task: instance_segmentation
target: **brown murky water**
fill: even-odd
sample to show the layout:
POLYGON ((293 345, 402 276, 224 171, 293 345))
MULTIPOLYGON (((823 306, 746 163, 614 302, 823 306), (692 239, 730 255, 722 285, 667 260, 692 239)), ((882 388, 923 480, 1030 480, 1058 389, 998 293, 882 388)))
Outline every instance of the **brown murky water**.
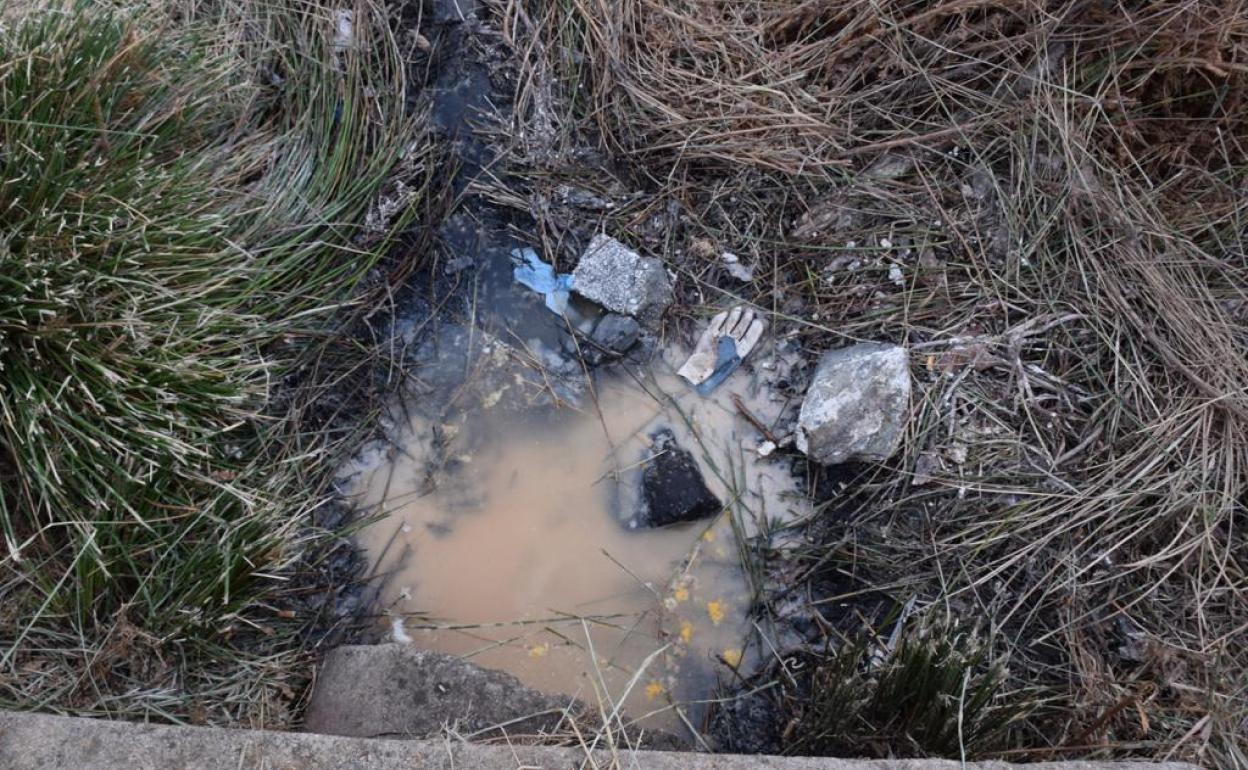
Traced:
MULTIPOLYGON (((441 310, 427 323, 396 321, 403 349, 413 353, 402 373, 409 383, 384 420, 386 436, 344 467, 342 478, 361 512, 378 520, 359 532, 394 639, 471 658, 482 665, 508 670, 533 687, 624 707, 632 718, 675 731, 683 724, 672 705, 711 697, 716 681, 751 663, 746 645, 750 590, 738 556, 737 532, 756 532, 764 519, 798 519, 809 511, 782 462, 755 454, 759 432, 738 415, 730 395, 738 392, 765 424, 773 421, 785 405, 768 399, 766 381, 785 377, 781 360, 762 347, 708 399, 702 399, 672 373, 684 355, 679 351, 645 371, 608 375, 585 393, 585 368, 562 348, 568 320, 542 308, 542 298, 515 283, 511 250, 532 245, 522 235, 533 224, 487 196, 468 194, 476 177, 495 174, 496 139, 475 127, 507 113, 510 96, 492 87, 490 62, 476 52, 471 25, 456 26, 478 3, 440 0, 434 4, 434 19, 450 22, 442 45, 453 54, 436 58, 432 118, 460 170, 452 179, 465 201, 437 230, 443 244, 475 268, 470 320, 441 310), (663 426, 697 459, 707 483, 727 509, 712 520, 658 530, 629 531, 615 515, 650 447, 647 437, 663 426)), ((687 711, 691 722, 699 721, 696 704, 687 711)))
MULTIPOLYGON (((743 661, 750 595, 738 554, 735 530, 756 530, 762 517, 792 519, 807 510, 786 469, 752 451, 761 440, 756 429, 740 417, 730 399, 748 381, 738 372, 711 398, 701 399, 673 375, 646 373, 644 382, 623 375, 603 385, 579 408, 556 408, 537 423, 495 406, 503 399, 491 393, 445 422, 414 416, 394 432, 391 449, 362 456, 355 467, 354 490, 359 508, 386 515, 358 535, 381 582, 380 604, 390 614, 396 640, 467 657, 485 666, 508 670, 533 687, 580 697, 588 703, 620 704, 645 726, 677 729, 682 721, 672 705, 711 697, 716 678, 730 678, 743 661), (617 519, 621 493, 648 454, 650 434, 658 427, 672 428, 680 444, 695 456, 711 489, 728 507, 715 519, 656 530, 628 530, 617 519)), ((761 418, 770 419, 782 405, 751 402, 761 418)))

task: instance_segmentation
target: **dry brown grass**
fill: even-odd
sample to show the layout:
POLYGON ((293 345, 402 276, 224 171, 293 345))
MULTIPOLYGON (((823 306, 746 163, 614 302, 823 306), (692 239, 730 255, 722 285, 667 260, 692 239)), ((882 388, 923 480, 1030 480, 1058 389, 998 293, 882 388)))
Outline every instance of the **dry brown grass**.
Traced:
MULTIPOLYGON (((1246 73, 1242 48, 1245 21, 1242 3, 1148 2, 1102 7, 1087 3, 1037 1, 1002 4, 957 0, 949 2, 785 2, 698 0, 635 0, 617 3, 565 0, 521 16, 549 21, 565 46, 554 54, 581 60, 590 70, 593 99, 587 113, 617 147, 648 158, 749 165, 792 173, 823 173, 845 167, 850 159, 897 147, 938 145, 1025 118, 1039 87, 1061 78, 1059 70, 1085 65, 1113 67, 1093 75, 1103 87, 1098 95, 1072 82, 1071 103, 1127 118, 1117 130, 1142 148, 1160 132, 1172 139, 1174 117, 1195 116, 1201 100, 1192 91, 1237 83, 1246 73), (1145 102, 1162 109, 1146 116, 1127 116, 1125 110, 1145 102), (570 35, 581 48, 567 50, 570 35)), ((1203 130, 1164 151, 1178 162, 1186 151, 1208 151, 1214 130, 1232 128, 1234 116, 1222 121, 1199 120, 1203 130)))
MULTIPOLYGON (((712 0, 537 0, 498 4, 505 33, 524 60, 517 133, 536 201, 567 180, 609 195, 616 181, 566 176, 581 143, 594 135, 647 189, 602 217, 681 268, 686 299, 708 302, 728 293, 773 310, 779 333, 795 333, 813 352, 848 339, 885 339, 909 344, 921 390, 905 450, 856 492, 858 516, 827 529, 841 551, 784 555, 847 571, 919 599, 933 613, 987 617, 1009 657, 1014 693, 1038 706, 1015 730, 1006 757, 1149 756, 1248 767, 1248 545, 1242 532, 1248 501, 1248 160, 1248 3, 1172 0, 1101 4, 1078 2, 719 2, 712 0), (753 284, 727 282, 716 257, 727 248, 758 268, 753 284), (656 215, 683 211, 686 221, 650 234, 656 215)), ((575 225, 544 218, 553 240, 575 225)))

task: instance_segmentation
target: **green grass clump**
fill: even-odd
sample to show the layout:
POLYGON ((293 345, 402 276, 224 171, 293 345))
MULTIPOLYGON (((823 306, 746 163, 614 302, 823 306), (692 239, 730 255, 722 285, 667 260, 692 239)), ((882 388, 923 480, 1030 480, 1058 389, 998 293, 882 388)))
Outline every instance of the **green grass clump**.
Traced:
POLYGON ((0 26, 0 523, 4 539, 0 583, 0 702, 119 712, 130 710, 142 691, 162 691, 160 711, 186 713, 168 690, 193 689, 195 661, 246 657, 229 643, 251 608, 272 594, 299 553, 307 512, 322 499, 327 455, 308 451, 285 414, 273 407, 275 390, 309 352, 300 340, 329 326, 352 301, 352 290, 375 263, 381 234, 363 226, 371 205, 413 136, 404 111, 403 70, 382 17, 367 3, 353 7, 350 39, 335 38, 342 16, 316 2, 244 3, 119 8, 99 3, 38 4, 0 26), (146 671, 130 657, 138 645, 162 662, 146 671), (128 681, 113 688, 110 671, 128 681))
POLYGON ((797 721, 788 750, 800 754, 856 756, 898 752, 914 756, 938 756, 967 759, 999 747, 1010 724, 1022 714, 1018 706, 1002 695, 1008 679, 1004 662, 990 660, 991 648, 975 629, 954 623, 927 622, 899 636, 895 649, 887 652, 868 635, 859 635, 819 663, 814 672, 797 721))

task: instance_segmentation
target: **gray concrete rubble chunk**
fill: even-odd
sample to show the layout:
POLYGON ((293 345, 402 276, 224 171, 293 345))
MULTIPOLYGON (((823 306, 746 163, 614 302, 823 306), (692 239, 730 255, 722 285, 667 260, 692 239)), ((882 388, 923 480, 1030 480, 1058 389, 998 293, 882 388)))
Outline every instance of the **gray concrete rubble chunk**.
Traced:
POLYGON ((327 654, 315 685, 306 718, 308 732, 359 737, 424 738, 439 734, 445 726, 452 726, 460 735, 501 735, 492 729, 503 724, 508 734, 534 734, 554 732, 564 721, 565 709, 577 714, 583 707, 570 697, 548 695, 526 686, 510 674, 481 667, 454 656, 419 649, 403 644, 341 646, 327 654))
POLYGON ((644 321, 656 321, 673 299, 672 288, 665 268, 659 260, 641 256, 614 238, 601 234, 594 237, 573 272, 573 291, 614 312, 636 317, 644 321))
POLYGON ((524 767, 553 769, 589 767, 617 767, 650 770, 1198 770, 1194 765, 1172 762, 1097 762, 1077 761, 1025 764, 918 759, 908 760, 869 760, 805 757, 752 756, 643 751, 620 747, 589 752, 584 746, 560 747, 529 746, 518 740, 488 744, 452 740, 406 741, 369 739, 251 730, 145 724, 0 711, 0 768, 7 770, 457 770, 513 770, 524 767))
POLYGON ((854 460, 879 462, 889 458, 897 449, 908 419, 911 382, 906 351, 898 346, 874 343, 864 343, 824 353, 820 360, 800 411, 796 440, 798 448, 814 461, 828 466, 854 460))

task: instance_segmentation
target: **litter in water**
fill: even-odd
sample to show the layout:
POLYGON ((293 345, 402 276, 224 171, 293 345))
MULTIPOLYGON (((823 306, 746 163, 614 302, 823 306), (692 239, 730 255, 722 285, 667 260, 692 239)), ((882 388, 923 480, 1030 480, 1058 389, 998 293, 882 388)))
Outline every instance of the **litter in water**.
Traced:
POLYGON ((750 307, 738 306, 729 311, 722 312, 714 316, 698 342, 693 353, 679 371, 679 375, 696 387, 699 395, 707 396, 732 373, 757 345, 767 325, 750 307))
POLYGON ((403 616, 399 615, 391 615, 391 630, 393 641, 402 644, 410 644, 413 640, 406 632, 403 616))
POLYGON ((514 280, 537 292, 544 294, 546 307, 559 316, 567 311, 569 295, 573 285, 573 276, 569 274, 557 274, 552 266, 542 261, 532 248, 513 249, 511 255, 516 264, 513 271, 514 280))

